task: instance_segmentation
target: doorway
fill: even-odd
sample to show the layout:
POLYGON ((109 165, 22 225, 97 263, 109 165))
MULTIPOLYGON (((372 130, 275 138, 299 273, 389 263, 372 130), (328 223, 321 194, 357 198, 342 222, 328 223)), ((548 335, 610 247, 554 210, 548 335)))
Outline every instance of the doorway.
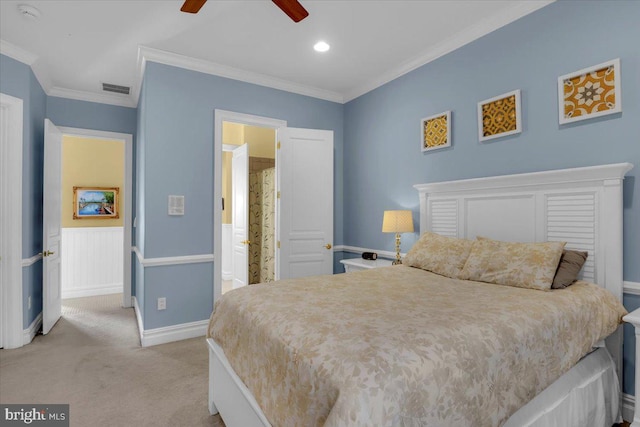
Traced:
MULTIPOLYGON (((220 206, 222 199, 222 146, 223 122, 229 122, 274 129, 277 137, 275 168, 276 185, 275 246, 275 280, 333 273, 333 171, 334 165, 333 130, 288 128, 286 121, 220 110, 214 110, 214 176, 213 237, 214 259, 213 294, 214 302, 222 295, 222 210, 220 206)), ((244 253, 248 256, 245 245, 235 245, 233 251, 242 252, 239 248, 245 247, 244 253)), ((248 238, 239 234, 233 237, 240 243, 248 238)), ((248 225, 243 229, 248 237, 248 225)))
POLYGON ((125 175, 125 143, 119 140, 63 135, 62 140, 62 164, 61 273, 61 299, 77 298, 113 294, 122 294, 124 288, 123 258, 124 216, 121 211, 126 206, 125 175), (106 194, 109 203, 95 201, 106 194), (92 200, 83 202, 86 197, 92 200))
POLYGON ((275 268, 276 246, 276 129, 224 121, 222 127, 222 293, 234 288, 252 284, 270 282, 276 279, 275 268))
MULTIPOLYGON (((72 137, 114 141, 124 147, 124 185, 119 200, 123 203, 118 213, 122 218, 123 233, 120 245, 122 249, 120 260, 122 267, 122 307, 132 307, 131 288, 131 214, 132 192, 132 135, 109 132, 75 128, 56 128, 50 121, 45 120, 46 124, 45 128, 52 131, 45 131, 45 178, 48 176, 47 169, 49 165, 60 162, 56 176, 51 175, 49 180, 45 179, 44 189, 46 194, 53 193, 59 194, 58 199, 62 198, 61 146, 63 137, 72 137), (48 146, 59 145, 59 154, 50 158, 47 157, 48 146)), ((55 272, 48 271, 48 263, 52 257, 48 256, 43 263, 43 333, 47 333, 61 315, 61 291, 59 281, 51 281, 51 277, 57 276, 59 279, 59 263, 55 272)), ((52 254, 47 247, 47 237, 53 229, 51 224, 43 227, 44 232, 43 241, 45 247, 43 251, 52 254)), ((59 207, 60 211, 57 222, 53 225, 58 228, 57 234, 61 235, 61 224, 62 208, 59 207)), ((46 220, 51 214, 45 202, 43 215, 46 220)), ((75 187, 85 187, 79 181, 75 187)))

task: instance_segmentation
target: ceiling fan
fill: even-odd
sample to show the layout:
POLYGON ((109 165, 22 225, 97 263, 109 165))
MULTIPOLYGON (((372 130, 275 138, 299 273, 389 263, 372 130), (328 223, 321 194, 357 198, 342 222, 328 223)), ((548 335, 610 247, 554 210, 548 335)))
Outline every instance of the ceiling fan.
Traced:
MULTIPOLYGON (((271 0, 295 22, 299 22, 308 16, 308 11, 296 0, 271 0)), ((186 0, 181 8, 181 11, 194 14, 198 12, 207 0, 186 0)))

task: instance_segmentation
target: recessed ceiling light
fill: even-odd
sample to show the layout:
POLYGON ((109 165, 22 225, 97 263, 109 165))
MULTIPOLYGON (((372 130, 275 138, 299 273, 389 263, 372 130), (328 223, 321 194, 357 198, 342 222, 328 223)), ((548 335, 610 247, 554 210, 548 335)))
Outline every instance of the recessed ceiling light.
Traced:
POLYGON ((36 8, 30 5, 25 4, 21 4, 17 6, 17 7, 21 15, 27 18, 32 19, 34 20, 39 18, 41 14, 41 12, 36 8))
POLYGON ((325 52, 329 50, 330 49, 330 45, 323 41, 318 41, 314 46, 314 50, 315 50, 318 52, 325 52))

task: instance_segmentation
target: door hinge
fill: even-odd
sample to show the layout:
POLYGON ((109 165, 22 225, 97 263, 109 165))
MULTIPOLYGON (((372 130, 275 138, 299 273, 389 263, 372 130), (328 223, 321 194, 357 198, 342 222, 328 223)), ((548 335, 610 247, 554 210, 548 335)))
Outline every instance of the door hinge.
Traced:
POLYGON ((281 144, 279 140, 277 143, 277 149, 280 149, 281 148, 281 144))
POLYGON ((277 248, 279 249, 281 245, 280 246, 280 241, 277 241, 277 248))

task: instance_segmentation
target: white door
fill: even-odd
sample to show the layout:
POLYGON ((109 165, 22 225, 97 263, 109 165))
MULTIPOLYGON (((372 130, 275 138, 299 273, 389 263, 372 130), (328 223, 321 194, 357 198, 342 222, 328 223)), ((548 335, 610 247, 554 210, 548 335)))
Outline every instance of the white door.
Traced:
POLYGON ((280 249, 277 258, 277 278, 284 279, 333 273, 333 131, 290 128, 279 128, 278 133, 279 145, 276 162, 279 194, 278 207, 278 231, 280 249))
POLYGON ((43 207, 43 334, 47 334, 59 319, 61 315, 61 267, 60 263, 61 245, 61 204, 62 132, 50 121, 45 118, 44 161, 43 207))
POLYGON ((232 155, 232 251, 233 287, 234 289, 248 285, 248 247, 250 243, 248 239, 248 173, 249 163, 248 144, 245 144, 233 150, 232 155))

